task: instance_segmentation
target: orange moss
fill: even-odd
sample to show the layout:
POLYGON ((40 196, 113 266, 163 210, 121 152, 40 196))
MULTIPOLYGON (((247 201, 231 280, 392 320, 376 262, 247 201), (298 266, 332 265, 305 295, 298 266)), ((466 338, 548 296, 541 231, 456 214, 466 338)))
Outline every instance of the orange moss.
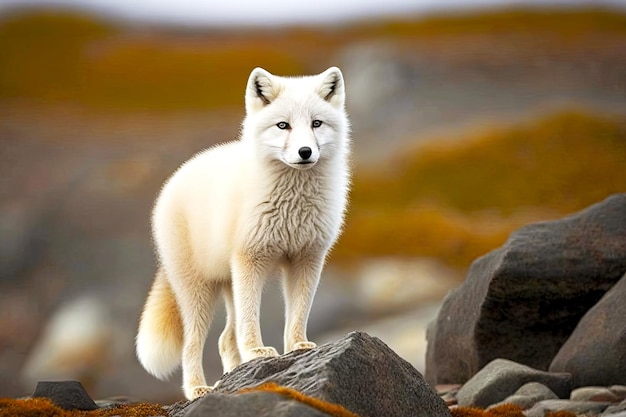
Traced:
POLYGON ((24 417, 111 417, 115 416, 126 417, 147 417, 159 415, 167 415, 167 411, 160 405, 156 404, 142 403, 126 404, 111 408, 105 408, 91 411, 69 410, 65 410, 57 406, 50 400, 46 398, 16 399, 0 398, 0 417, 13 417, 17 416, 24 417))
POLYGON ((244 393, 260 391, 271 392, 277 393, 291 398, 335 417, 358 417, 358 415, 337 404, 330 403, 311 397, 305 395, 293 389, 277 385, 277 383, 269 382, 254 388, 243 389, 238 393, 244 393))
POLYGON ((504 404, 488 410, 484 410, 479 408, 467 407, 457 407, 450 410, 453 417, 524 417, 521 407, 511 404, 504 404))
POLYGON ((502 404, 486 411, 488 417, 524 417, 522 410, 522 408, 516 405, 510 404, 502 404))

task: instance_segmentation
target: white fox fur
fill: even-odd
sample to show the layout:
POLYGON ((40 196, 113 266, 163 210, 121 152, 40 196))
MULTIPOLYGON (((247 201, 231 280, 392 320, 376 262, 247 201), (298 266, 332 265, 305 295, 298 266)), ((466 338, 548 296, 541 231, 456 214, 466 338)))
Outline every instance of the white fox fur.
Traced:
POLYGON ((268 277, 282 275, 285 304, 284 352, 314 348, 315 344, 308 341, 306 333, 308 316, 326 256, 340 233, 346 207, 349 182, 349 123, 345 108, 345 89, 343 77, 339 69, 333 66, 319 75, 295 78, 277 77, 260 68, 253 70, 248 80, 245 98, 246 112, 240 139, 217 146, 198 154, 182 165, 164 185, 155 205, 152 218, 153 234, 160 265, 143 311, 136 340, 137 356, 146 370, 157 378, 165 378, 182 363, 184 395, 191 400, 213 389, 206 384, 202 363, 202 352, 215 305, 221 295, 225 301, 227 315, 226 326, 218 341, 224 372, 228 372, 241 363, 255 358, 279 355, 275 348, 264 345, 261 336, 259 316, 262 289, 268 277))

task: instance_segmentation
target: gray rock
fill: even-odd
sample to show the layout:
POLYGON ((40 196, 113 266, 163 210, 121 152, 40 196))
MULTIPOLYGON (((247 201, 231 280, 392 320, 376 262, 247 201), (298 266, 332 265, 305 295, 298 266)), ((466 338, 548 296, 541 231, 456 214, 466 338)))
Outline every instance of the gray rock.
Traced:
POLYGON ((536 397, 543 399, 541 400, 554 399, 560 398, 549 388, 543 384, 536 382, 532 382, 525 384, 516 391, 514 395, 524 395, 536 397))
POLYGON ((606 387, 593 387, 584 387, 578 388, 572 391, 570 396, 570 400, 575 401, 587 401, 610 402, 615 403, 619 402, 619 397, 608 388, 606 387))
POLYGON ((78 410, 85 411, 94 410, 98 408, 97 404, 93 400, 87 393, 81 383, 77 381, 42 381, 37 383, 35 390, 31 397, 39 397, 48 398, 56 405, 61 408, 68 410, 78 410))
MULTIPOLYGON (((503 246, 476 260, 472 265, 466 279, 462 285, 448 293, 436 320, 431 325, 427 334, 428 345, 425 377, 432 384, 463 383, 494 358, 506 358, 538 369, 547 370, 554 357, 587 311, 619 280, 626 270, 626 194, 617 194, 582 211, 559 220, 532 224, 515 231, 503 246)), ((572 365, 552 369, 571 369, 572 365)))
POLYGON ((502 401, 514 393, 527 382, 538 382, 548 387, 559 397, 566 398, 571 390, 571 375, 563 373, 550 373, 538 370, 504 359, 496 359, 488 364, 463 386, 457 394, 458 404, 462 406, 480 407, 485 408, 491 405, 502 401))
POLYGON ((609 417, 607 416, 616 417, 626 417, 626 400, 625 400, 620 403, 616 405, 612 405, 608 407, 607 408, 604 412, 601 417, 609 417))
POLYGON ((444 416, 449 417, 450 413, 446 405, 425 381, 420 373, 407 362, 401 358, 379 339, 360 332, 353 332, 335 342, 323 345, 309 351, 293 352, 277 358, 263 358, 244 363, 223 377, 216 389, 217 393, 235 393, 243 388, 254 387, 270 381, 296 390, 304 394, 327 402, 339 404, 362 417, 384 416, 389 417, 399 416, 431 417, 444 416))
POLYGON ((519 388, 513 395, 509 396, 502 401, 491 406, 488 409, 504 404, 513 404, 525 409, 529 409, 537 403, 544 400, 553 399, 558 399, 558 396, 554 392, 544 385, 536 382, 530 382, 519 388))
POLYGON ((329 415, 314 408, 300 402, 292 400, 285 396, 278 394, 266 392, 252 392, 243 394, 235 395, 216 394, 212 393, 205 396, 188 408, 184 414, 184 417, 203 417, 208 416, 231 417, 328 417, 329 415))
POLYGON ((608 410, 612 408, 610 407, 609 406, 601 416, 602 417, 626 417, 626 411, 620 411, 614 412, 608 410))
POLYGON ((612 392, 622 400, 626 399, 626 385, 613 385, 609 387, 609 388, 612 392))
POLYGON ((550 371, 561 372, 569 372, 573 375, 574 386, 587 386, 594 385, 607 386, 615 384, 626 384, 626 302, 626 275, 624 275, 580 321, 574 331, 559 351, 550 366, 550 371))
POLYGON ((609 403, 586 401, 554 400, 546 400, 538 403, 532 408, 525 413, 526 417, 544 417, 547 412, 552 411, 568 411, 578 415, 599 415, 610 405, 609 403))

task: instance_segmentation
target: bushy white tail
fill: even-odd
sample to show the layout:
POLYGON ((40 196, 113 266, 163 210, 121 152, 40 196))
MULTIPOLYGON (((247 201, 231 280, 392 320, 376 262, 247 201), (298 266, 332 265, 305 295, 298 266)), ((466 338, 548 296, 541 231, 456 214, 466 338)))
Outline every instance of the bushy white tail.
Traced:
POLYGON ((173 291, 163 270, 159 268, 147 299, 141 316, 138 333, 136 339, 136 353, 140 362, 149 373, 160 379, 166 379, 180 365, 183 342, 183 327, 180 314, 173 291))

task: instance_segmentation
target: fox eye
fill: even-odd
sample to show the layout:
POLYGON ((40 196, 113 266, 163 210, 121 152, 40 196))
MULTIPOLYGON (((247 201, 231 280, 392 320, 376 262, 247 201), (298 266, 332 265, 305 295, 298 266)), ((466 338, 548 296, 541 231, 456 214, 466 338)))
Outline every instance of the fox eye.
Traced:
POLYGON ((282 121, 276 124, 276 125, 279 129, 283 130, 286 129, 287 129, 291 126, 286 122, 282 121))
POLYGON ((312 128, 317 128, 321 126, 322 125, 322 121, 320 120, 313 120, 312 124, 312 128))

